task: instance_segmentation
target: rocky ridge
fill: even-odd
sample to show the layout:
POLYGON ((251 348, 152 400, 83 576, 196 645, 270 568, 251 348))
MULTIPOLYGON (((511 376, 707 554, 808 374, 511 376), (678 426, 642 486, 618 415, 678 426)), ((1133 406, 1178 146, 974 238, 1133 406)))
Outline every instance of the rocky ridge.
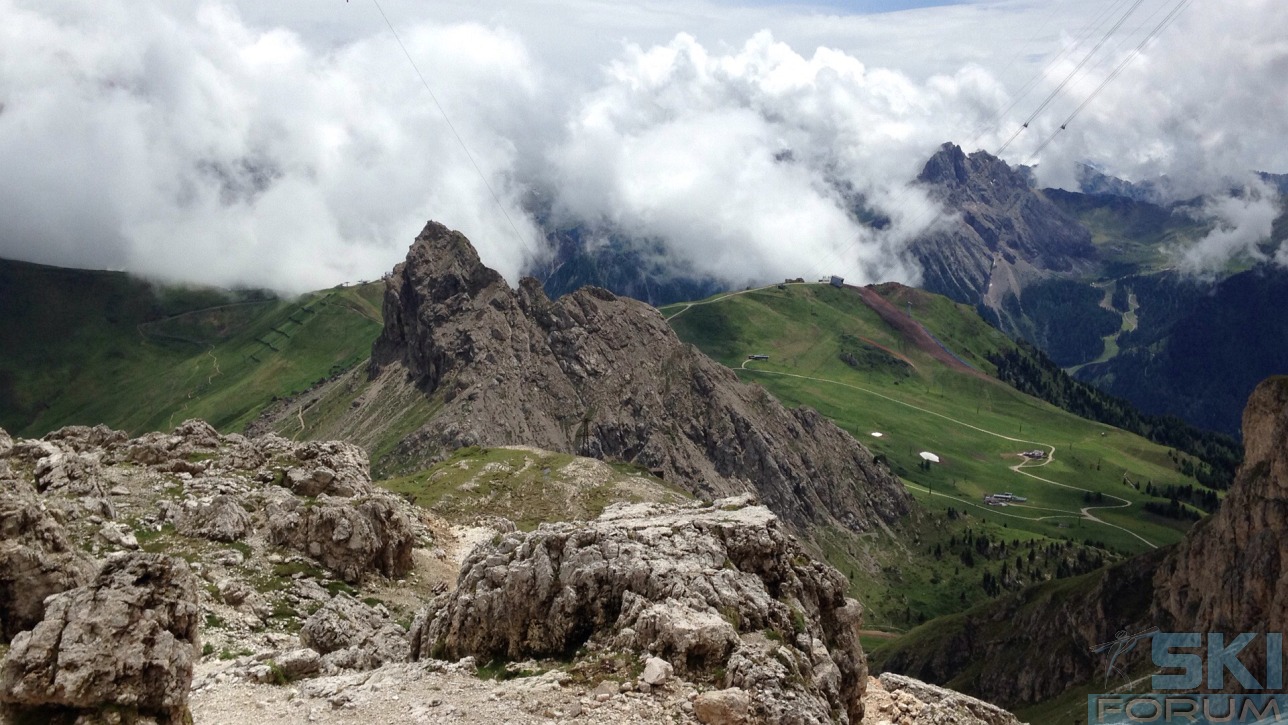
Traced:
POLYGON ((768 510, 743 498, 683 506, 647 504, 614 506, 590 524, 548 524, 529 534, 511 532, 477 548, 464 563, 455 591, 434 599, 411 629, 412 657, 455 660, 470 655, 481 661, 563 657, 586 647, 640 657, 646 666, 640 679, 648 689, 651 664, 663 680, 672 673, 722 689, 708 708, 737 708, 758 722, 862 722, 861 699, 867 671, 857 637, 862 617, 859 603, 845 597, 847 582, 835 569, 811 560, 768 510))
MULTIPOLYGON (((656 309, 598 288, 586 288, 555 300, 548 299, 535 279, 523 279, 517 291, 481 262, 466 237, 431 221, 388 280, 384 308, 385 328, 373 347, 370 373, 373 387, 396 387, 406 380, 433 402, 433 417, 399 442, 390 457, 414 466, 458 447, 521 445, 633 463, 708 499, 753 492, 774 512, 800 530, 821 523, 855 531, 869 531, 894 521, 909 509, 909 497, 897 480, 859 442, 811 409, 786 410, 758 386, 741 383, 732 372, 680 341, 656 309)), ((389 406, 377 395, 359 395, 341 416, 349 422, 328 429, 346 435, 374 417, 372 406, 389 406)), ((281 420, 293 420, 298 410, 281 410, 281 420)))
MULTIPOLYGON (((257 723, 382 721, 541 722, 589 721, 690 723, 859 721, 866 672, 857 637, 860 613, 836 570, 811 561, 775 516, 748 500, 702 503, 617 505, 591 524, 553 524, 524 535, 500 519, 471 555, 424 548, 451 543, 443 522, 372 486, 361 450, 345 444, 220 435, 204 423, 190 420, 171 433, 131 438, 106 428, 67 428, 38 440, 12 440, 0 430, 1 551, 47 551, 51 596, 38 602, 3 600, 2 616, 15 633, 0 665, 0 721, 257 723), (435 557, 465 561, 456 586, 425 574, 435 557), (409 611, 430 602, 408 635, 409 611), (575 647, 570 660, 542 655, 575 647), (497 564, 498 551, 508 552, 510 567, 497 564), (506 597, 531 596, 522 608, 506 597), (540 575, 553 559, 559 572, 540 575), (532 587, 550 589, 543 600, 532 587)), ((891 723, 912 724, 925 708, 905 702, 891 723)))
POLYGON ((1013 167, 982 150, 967 155, 959 146, 947 142, 926 162, 918 179, 949 212, 960 215, 950 227, 932 231, 912 244, 912 251, 923 269, 924 288, 967 304, 982 304, 1002 314, 1006 295, 1021 296, 1025 283, 1056 273, 1067 273, 1086 266, 1096 255, 1089 230, 1038 192, 1028 167, 1013 167))

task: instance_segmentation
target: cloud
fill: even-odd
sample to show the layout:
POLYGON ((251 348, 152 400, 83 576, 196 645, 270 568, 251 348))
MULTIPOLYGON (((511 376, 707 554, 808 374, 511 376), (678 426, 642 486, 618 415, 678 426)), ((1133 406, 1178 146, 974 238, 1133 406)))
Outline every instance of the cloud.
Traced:
POLYGON ((899 254, 908 239, 937 220, 937 212, 922 191, 908 184, 943 138, 945 126, 979 124, 981 112, 1005 97, 1001 88, 977 67, 917 84, 898 72, 870 68, 845 53, 821 47, 807 58, 762 31, 737 50, 717 55, 683 33, 665 46, 631 47, 609 67, 605 83, 585 98, 547 161, 556 170, 551 185, 561 215, 640 237, 658 238, 671 247, 686 268, 736 284, 839 270, 862 282, 892 279, 915 282, 918 271, 899 254), (891 220, 891 226, 879 231, 856 221, 853 207, 860 200, 891 220))
MULTIPOLYGON (((1137 181, 1166 177, 1176 200, 1220 192, 1251 171, 1288 169, 1288 148, 1279 141, 1288 130, 1288 119, 1283 112, 1282 78, 1288 73, 1288 44, 1282 29, 1288 26, 1288 4, 1271 0, 1235 0, 1223 3, 1192 3, 1153 41, 1149 42, 1061 133, 1058 127, 1089 97, 1124 57, 1130 54, 1176 3, 1151 1, 1125 27, 1121 38, 1115 36, 1024 135, 1007 157, 1013 161, 1038 161, 1041 181, 1072 188, 1078 160, 1090 160, 1103 165, 1110 174, 1137 181), (1034 160, 1028 156, 1044 139, 1055 138, 1034 160)), ((1063 80, 1082 58, 1086 48, 1065 55, 1052 72, 1052 78, 1063 80)), ((1021 113, 1037 103, 1019 106, 1021 113)))
MULTIPOLYGON (((1244 258, 1259 261, 1271 259, 1257 246, 1270 238, 1274 221, 1282 212, 1278 193, 1262 181, 1254 178, 1238 194, 1207 199, 1197 217, 1212 223, 1213 227, 1198 243, 1177 252, 1180 270, 1202 276, 1209 276, 1223 269, 1233 260, 1244 258)), ((1276 261, 1283 265, 1281 249, 1276 261)))
MULTIPOLYGON (((113 267, 173 279, 300 290, 378 276, 397 262, 427 217, 461 229, 476 242, 485 261, 512 279, 546 252, 529 203, 542 198, 561 222, 662 243, 682 269, 711 273, 729 284, 833 271, 861 281, 918 277, 901 253, 908 239, 941 219, 936 206, 909 182, 944 140, 995 151, 1095 38, 1095 7, 1024 0, 992 0, 882 15, 852 15, 829 7, 664 0, 625 6, 600 0, 382 2, 453 126, 449 127, 382 20, 367 4, 190 0, 0 0, 0 155, 7 163, 0 181, 0 255, 73 266, 113 267), (891 222, 879 229, 855 221, 859 209, 891 222), (1049 65, 1052 71, 1025 96, 1021 89, 1049 65)), ((1288 25, 1288 5, 1272 0, 1196 3, 1034 159, 1031 153, 1094 88, 1173 0, 1146 0, 1140 14, 1006 153, 1011 162, 1037 162, 1042 182, 1071 186, 1078 162, 1092 161, 1114 175, 1140 180, 1166 175, 1177 196, 1215 195, 1251 169, 1288 170, 1288 121, 1279 108, 1288 47, 1276 31, 1288 25)), ((1203 249, 1250 248, 1241 235, 1258 230, 1265 199, 1238 213, 1246 199, 1209 209, 1240 235, 1211 239, 1203 249)))
POLYGON ((467 158, 397 46, 386 38, 359 40, 319 56, 289 30, 249 28, 228 6, 202 3, 161 4, 144 1, 135 3, 61 3, 39 12, 5 1, 0 54, 0 152, 10 171, 0 183, 0 204, 8 211, 0 223, 0 254, 58 264, 110 266, 167 278, 262 286, 298 291, 358 278, 372 278, 392 267, 427 217, 436 217, 471 234, 491 263, 513 278, 528 261, 539 237, 517 201, 525 190, 514 181, 516 124, 542 87, 521 42, 507 32, 473 24, 414 27, 403 38, 430 77, 450 74, 455 83, 441 87, 439 98, 473 155, 467 158), (497 208, 489 183, 507 213, 497 208))

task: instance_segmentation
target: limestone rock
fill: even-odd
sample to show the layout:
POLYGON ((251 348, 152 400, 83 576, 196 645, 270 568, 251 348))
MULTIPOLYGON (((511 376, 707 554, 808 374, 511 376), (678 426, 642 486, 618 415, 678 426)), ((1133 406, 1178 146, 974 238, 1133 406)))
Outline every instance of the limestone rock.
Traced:
POLYGON ((349 497, 369 494, 372 490, 367 454, 359 447, 343 442, 330 441, 326 442, 310 442, 297 447, 293 452, 298 464, 287 471, 284 485, 298 495, 315 497, 324 493, 332 496, 349 497))
POLYGON ((7 642, 19 632, 33 627, 43 618, 45 597, 86 584, 93 575, 95 568, 91 561, 73 545, 65 529, 41 504, 34 495, 0 490, 0 638, 7 642))
POLYGON ((350 582, 359 582, 373 571, 392 577, 402 576, 412 568, 412 549, 415 539, 409 521, 389 495, 381 494, 358 500, 340 500, 324 499, 311 506, 304 506, 296 498, 269 507, 269 537, 272 543, 294 549, 315 559, 350 582))
POLYGON ((404 661, 408 658, 408 644, 406 632, 385 613, 342 593, 333 598, 305 621, 299 635, 302 643, 324 655, 337 654, 326 659, 346 669, 371 669, 387 662, 404 661))
POLYGON ((669 680, 673 674, 673 666, 667 661, 657 657, 649 657, 646 661, 641 677, 642 681, 652 686, 658 686, 663 684, 669 680))
MULTIPOLYGON (((1252 393, 1243 416, 1244 459, 1232 487, 1216 513, 1193 527, 1159 568, 1154 578, 1156 619, 1173 622, 1171 631, 1280 632, 1288 630, 1288 591, 1280 584, 1288 573, 1288 375, 1264 380, 1252 393)), ((1257 679, 1265 676, 1264 637, 1253 641, 1243 658, 1257 679)))
POLYGON ((11 436, 2 428, 0 428, 0 459, 8 457, 12 450, 13 446, 13 441, 11 436))
POLYGON ((866 713, 871 721, 893 725, 1022 725, 1012 713, 987 702, 905 676, 886 673, 870 681, 865 695, 866 713))
POLYGON ((275 656, 273 660, 285 678, 292 681, 313 675, 320 671, 322 664, 319 654, 311 649, 297 649, 281 653, 275 656))
POLYGON ((834 569, 810 560, 772 512, 743 500, 719 500, 714 506, 642 504, 612 506, 590 524, 545 524, 533 533, 511 533, 476 548, 463 564, 456 591, 435 598, 412 627, 412 657, 456 660, 469 654, 482 660, 564 655, 589 641, 664 658, 686 679, 723 678, 717 685, 741 687, 750 693, 756 717, 767 721, 830 722, 840 713, 844 722, 860 722, 866 667, 858 639, 861 614, 858 603, 845 597, 847 581, 834 569))
POLYGON ((182 445, 190 449, 205 449, 210 450, 217 449, 222 442, 222 438, 216 429, 206 421, 198 419, 189 419, 180 424, 173 432, 173 436, 182 439, 182 445))
POLYGON ((120 549, 135 550, 139 548, 137 537, 123 525, 115 522, 106 521, 101 524, 97 535, 107 543, 120 549))
POLYGON ((176 528, 183 535, 227 542, 237 541, 245 537, 251 529, 251 518, 235 496, 222 495, 213 499, 210 503, 200 505, 193 510, 182 513, 176 528))
POLYGON ((704 692, 698 695, 693 702, 693 712, 698 721, 707 725, 746 725, 750 722, 751 708, 751 699, 746 691, 736 688, 704 692))
POLYGON ((84 712, 91 714, 109 705, 169 722, 183 722, 198 644, 199 609, 196 578, 182 560, 157 554, 137 553, 111 557, 91 584, 51 597, 43 620, 32 631, 19 634, 0 666, 0 700, 15 717, 84 712))
POLYGON ((56 448, 38 460, 35 467, 35 479, 38 490, 44 492, 48 490, 63 491, 69 494, 107 497, 101 483, 101 464, 96 456, 56 448))
POLYGON ((80 453, 91 452, 96 452, 100 449, 112 449, 126 441, 128 437, 124 432, 116 430, 104 425, 97 425, 92 427, 84 426, 69 426, 52 432, 46 435, 43 440, 56 443, 61 447, 80 453))

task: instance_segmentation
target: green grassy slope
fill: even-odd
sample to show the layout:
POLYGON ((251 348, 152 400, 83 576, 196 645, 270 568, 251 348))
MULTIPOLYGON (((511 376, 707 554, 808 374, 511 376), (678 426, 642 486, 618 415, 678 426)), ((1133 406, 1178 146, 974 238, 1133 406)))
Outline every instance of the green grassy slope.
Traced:
POLYGON ((898 624, 960 610, 991 595, 983 576, 1012 577, 1014 586, 1089 569, 1091 564, 1145 551, 1178 540, 1188 524, 1144 512, 1145 485, 1194 484, 1178 470, 1167 449, 1132 434, 1074 416, 988 377, 993 370, 987 356, 1014 344, 967 308, 943 298, 896 285, 878 288, 897 310, 908 312, 972 370, 945 365, 877 315, 854 290, 818 285, 788 285, 725 296, 697 304, 662 308, 679 335, 791 405, 809 405, 831 418, 884 458, 924 506, 921 518, 908 523, 901 556, 896 545, 883 554, 888 572, 866 572, 846 565, 845 551, 831 551, 829 558, 854 579, 876 619, 898 624), (1009 492, 1029 498, 1023 505, 988 506, 981 500, 986 493, 1009 492), (976 547, 969 567, 962 555, 962 537, 990 540, 983 556, 976 547), (1024 460, 1021 451, 1055 451, 1045 462, 1024 460), (940 464, 923 464, 922 451, 938 454, 940 464), (1052 543, 1070 547, 1042 557, 1052 543), (768 361, 747 361, 749 354, 769 355, 768 361), (1029 561, 1030 540, 1040 555, 1029 561))
POLYGON ((6 261, 0 264, 0 427, 31 437, 68 424, 104 424, 134 433, 171 427, 186 418, 203 417, 224 431, 240 431, 272 398, 297 393, 364 360, 380 327, 379 284, 331 289, 287 301, 266 293, 155 285, 120 273, 63 269, 6 261))
POLYGON ((657 502, 680 503, 693 499, 690 493, 627 464, 613 463, 533 449, 468 447, 457 450, 445 460, 411 474, 383 480, 380 484, 387 489, 404 495, 450 521, 470 523, 481 516, 500 516, 512 520, 520 530, 531 531, 544 522, 594 519, 612 502, 657 502))

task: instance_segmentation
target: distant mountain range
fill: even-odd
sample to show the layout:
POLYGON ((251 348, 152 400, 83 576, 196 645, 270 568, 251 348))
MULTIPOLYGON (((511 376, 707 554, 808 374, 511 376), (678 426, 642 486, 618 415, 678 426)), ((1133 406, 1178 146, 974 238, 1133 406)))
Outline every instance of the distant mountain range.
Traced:
MULTIPOLYGON (((982 316, 1014 339, 1030 341, 1072 374, 1157 415, 1176 415, 1198 425, 1237 436, 1240 409, 1258 379, 1288 370, 1288 319, 1278 308, 1288 276, 1273 264, 1240 258, 1212 279, 1199 279, 1176 272, 1174 254, 1203 238, 1212 227, 1194 214, 1195 200, 1166 203, 1172 183, 1168 178, 1137 183, 1111 177, 1088 165, 1081 168, 1079 191, 1040 188, 1028 167, 1013 167, 981 150, 970 154, 947 142, 925 164, 917 180, 957 218, 956 223, 914 240, 909 250, 923 271, 923 288, 977 308, 982 316)), ((591 283, 654 304, 700 298, 720 290, 720 281, 675 271, 658 240, 637 240, 611 230, 566 226, 549 232, 557 251, 553 260, 532 271, 554 295, 591 283)), ((1270 257, 1288 237, 1288 216, 1285 212, 1259 250, 1270 257)), ((1262 173, 1261 180, 1281 193, 1288 191, 1288 175, 1262 173)), ((852 215, 858 222, 879 227, 883 221, 857 206, 852 215)))

